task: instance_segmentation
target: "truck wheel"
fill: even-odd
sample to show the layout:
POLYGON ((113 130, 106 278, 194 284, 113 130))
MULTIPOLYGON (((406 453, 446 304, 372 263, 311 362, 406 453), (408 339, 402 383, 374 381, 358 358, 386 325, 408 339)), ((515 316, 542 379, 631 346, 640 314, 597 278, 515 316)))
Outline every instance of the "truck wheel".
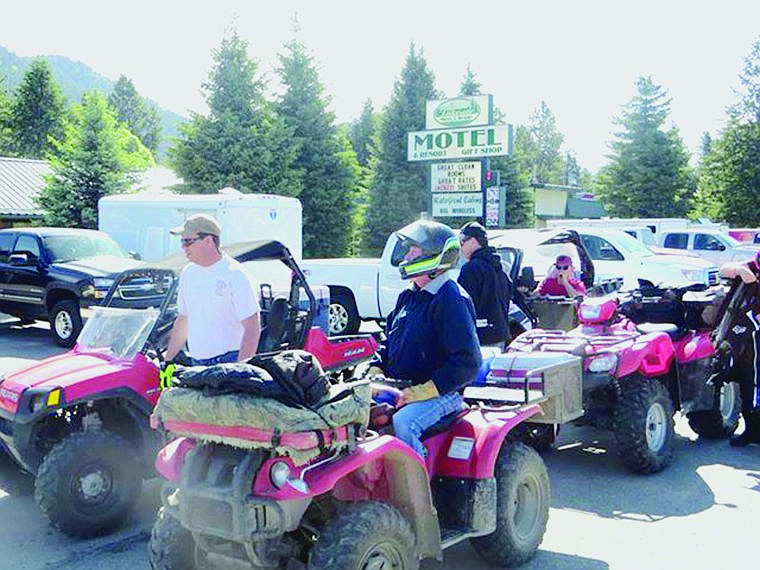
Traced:
POLYGON ((613 430, 617 445, 619 455, 628 468, 637 473, 648 474, 659 472, 669 464, 673 455, 674 421, 674 408, 667 389, 661 381, 637 375, 622 381, 623 394, 613 413, 613 430))
POLYGON ((329 314, 328 318, 329 324, 329 332, 331 336, 338 335, 354 334, 358 332, 360 327, 360 320, 355 302, 350 295, 344 292, 338 291, 330 296, 329 314))
POLYGON ((91 431, 71 434, 54 446, 44 459, 38 471, 35 487, 35 498, 40 508, 54 527, 69 535, 87 537, 107 533, 121 523, 134 506, 141 492, 142 480, 140 468, 135 449, 123 438, 105 431, 91 431))
POLYGON ((56 343, 61 346, 69 348, 73 346, 82 328, 82 321, 78 303, 73 300, 65 300, 59 302, 54 305, 50 313, 50 324, 52 333, 56 343))
POLYGON ((544 462, 535 450, 520 442, 506 442, 501 449, 496 465, 495 474, 497 489, 496 507, 497 525, 496 530, 489 535, 471 539, 471 543, 480 556, 490 564, 499 567, 509 567, 524 563, 532 557, 543 539, 548 520, 551 495, 548 473, 544 462))
POLYGON ((419 569, 419 562, 415 549, 415 536, 408 521, 397 509, 386 503, 371 501, 363 501, 352 504, 324 525, 314 546, 309 554, 308 569, 353 570, 367 570, 385 568, 391 568, 395 570, 419 569))
POLYGON ((195 543, 191 533, 175 518, 167 513, 164 507, 160 507, 151 534, 149 546, 149 555, 151 570, 190 570, 196 568, 195 557, 195 543))
POLYGON ((722 384, 720 389, 719 408, 711 410, 700 410, 687 414, 689 425, 696 434, 707 439, 719 439, 729 437, 737 428, 741 411, 741 401, 739 385, 733 382, 722 384))

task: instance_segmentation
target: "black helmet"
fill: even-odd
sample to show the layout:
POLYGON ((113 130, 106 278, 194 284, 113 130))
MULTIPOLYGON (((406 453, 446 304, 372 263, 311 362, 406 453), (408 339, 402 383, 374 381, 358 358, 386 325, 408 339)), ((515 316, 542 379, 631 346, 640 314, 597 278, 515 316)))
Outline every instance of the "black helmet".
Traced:
POLYGON ((453 267, 458 263, 460 246, 458 238, 452 229, 442 223, 426 220, 418 220, 397 231, 396 234, 400 242, 394 253, 393 263, 398 265, 402 280, 423 275, 429 275, 433 276, 453 267), (410 261, 404 260, 411 246, 419 246, 422 250, 422 255, 410 261))

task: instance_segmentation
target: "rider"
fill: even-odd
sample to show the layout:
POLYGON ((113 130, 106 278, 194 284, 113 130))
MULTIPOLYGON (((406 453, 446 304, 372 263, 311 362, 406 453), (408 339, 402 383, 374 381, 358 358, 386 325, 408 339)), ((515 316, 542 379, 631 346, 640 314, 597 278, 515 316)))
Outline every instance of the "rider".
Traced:
POLYGON ((383 376, 406 385, 397 396, 393 424, 395 435, 414 448, 421 456, 425 456, 425 449, 420 440, 422 433, 445 416, 463 408, 463 400, 459 390, 474 380, 481 364, 480 349, 476 332, 474 306, 464 290, 450 276, 448 270, 456 265, 459 255, 459 240, 451 228, 439 222, 420 220, 397 231, 399 242, 393 255, 392 263, 398 266, 402 278, 411 280, 413 284, 399 295, 395 308, 388 316, 386 324, 387 341, 378 351, 370 372, 382 384, 383 376))
POLYGON ((731 348, 732 372, 739 382, 742 405, 742 414, 745 424, 744 432, 731 438, 730 443, 734 446, 742 447, 751 443, 760 444, 760 380, 758 376, 760 363, 760 287, 757 282, 760 275, 760 250, 751 260, 727 262, 720 267, 721 276, 732 279, 738 277, 748 286, 745 298, 727 330, 726 340, 731 348))
POLYGON ((570 297, 576 297, 585 295, 586 291, 584 283, 580 280, 574 277, 574 269, 572 259, 569 255, 559 255, 545 277, 539 285, 537 291, 539 295, 550 295, 570 297))

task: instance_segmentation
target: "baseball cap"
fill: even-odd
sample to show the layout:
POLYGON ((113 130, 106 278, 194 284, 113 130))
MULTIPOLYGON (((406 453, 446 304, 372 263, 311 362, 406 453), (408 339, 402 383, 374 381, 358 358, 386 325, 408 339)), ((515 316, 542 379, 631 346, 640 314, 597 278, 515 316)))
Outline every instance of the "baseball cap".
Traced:
POLYGON ((204 214, 195 214, 187 218, 182 226, 175 227, 169 231, 174 235, 179 235, 183 237, 189 237, 198 234, 205 234, 219 236, 221 235, 221 226, 212 216, 204 214))
POLYGON ((485 229, 479 222, 469 222, 460 227, 460 235, 475 238, 479 244, 484 246, 488 244, 488 237, 485 229))

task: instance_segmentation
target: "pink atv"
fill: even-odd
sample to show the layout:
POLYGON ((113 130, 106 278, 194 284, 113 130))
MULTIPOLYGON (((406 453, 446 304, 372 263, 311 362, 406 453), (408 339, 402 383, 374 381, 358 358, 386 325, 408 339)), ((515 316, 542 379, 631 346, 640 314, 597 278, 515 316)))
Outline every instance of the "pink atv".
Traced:
MULTIPOLYGON (((106 533, 119 525, 129 513, 139 497, 143 478, 154 476, 153 461, 163 442, 148 422, 160 391, 156 354, 162 351, 176 313, 177 274, 187 261, 179 256, 158 262, 155 267, 130 270, 119 276, 102 304, 87 321, 74 349, 0 377, 0 452, 7 452, 18 465, 35 476, 35 499, 53 525, 69 535, 86 536, 106 533)), ((272 295, 270 287, 262 286, 262 318, 265 325, 259 350, 276 351, 292 348, 305 349, 318 357, 322 367, 339 377, 355 365, 371 358, 378 344, 369 336, 327 338, 320 328, 312 327, 317 309, 316 300, 301 271, 287 248, 275 240, 231 245, 224 251, 242 262, 261 261, 284 271, 291 288, 282 296, 272 295)))
MULTIPOLYGON (((549 475, 541 458, 532 448, 510 439, 510 430, 541 410, 533 404, 496 409, 475 406, 445 418, 423 437, 429 455, 424 459, 393 435, 365 429, 369 407, 369 387, 364 381, 353 381, 350 390, 365 406, 352 422, 311 430, 289 431, 262 425, 261 414, 252 411, 248 420, 231 426, 229 421, 206 423, 169 416, 160 402, 153 421, 178 437, 158 453, 156 468, 167 480, 150 543, 150 560, 153 570, 204 568, 299 568, 343 570, 386 568, 415 569, 423 558, 441 559, 443 549, 469 538, 483 559, 501 568, 528 561, 541 543, 547 522, 550 499, 549 475)), ((195 404, 212 409, 221 403, 194 399, 195 404)), ((174 388, 162 394, 162 401, 183 393, 174 388)), ((295 421, 302 427, 315 412, 301 410, 306 416, 295 421)), ((328 405, 317 410, 319 416, 334 417, 328 405)), ((194 415, 202 414, 194 404, 194 415)))
POLYGON ((573 420, 613 431, 621 460, 633 471, 644 474, 655 473, 667 466, 673 456, 674 412, 678 410, 687 416, 691 428, 700 436, 711 438, 728 437, 737 426, 740 407, 739 393, 735 383, 713 384, 710 380, 715 350, 710 338, 710 328, 702 319, 702 311, 715 301, 701 286, 676 289, 645 288, 620 297, 587 298, 578 307, 579 326, 569 331, 533 329, 517 337, 506 352, 493 358, 489 375, 465 394, 469 400, 496 401, 512 398, 509 393, 528 379, 530 387, 540 387, 554 378, 577 375, 581 377, 582 392, 562 393, 554 415, 536 418, 534 426, 548 427, 553 436, 557 424, 573 420))

